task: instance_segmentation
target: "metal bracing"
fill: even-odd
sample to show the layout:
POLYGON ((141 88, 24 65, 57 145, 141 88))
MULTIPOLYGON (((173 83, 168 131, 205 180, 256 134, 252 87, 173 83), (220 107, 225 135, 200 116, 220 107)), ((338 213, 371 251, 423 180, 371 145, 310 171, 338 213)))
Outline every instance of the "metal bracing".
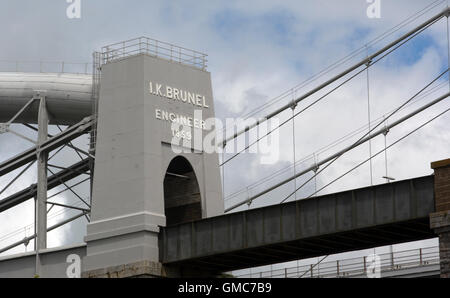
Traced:
MULTIPOLYGON (((80 153, 85 155, 88 157, 95 158, 93 155, 73 145, 71 141, 67 144, 64 145, 74 150, 82 160, 80 153)), ((23 125, 33 130, 38 131, 38 129, 29 124, 23 123, 23 125)), ((57 126, 61 133, 63 131, 58 124, 57 126)), ((48 137, 51 138, 54 136, 48 133, 48 137)))
MULTIPOLYGON (((36 234, 33 234, 32 236, 24 238, 23 240, 19 241, 1 249, 0 248, 0 253, 2 253, 9 250, 22 244, 27 243, 31 240, 35 239, 36 238, 36 234)), ((87 213, 83 212, 80 214, 79 214, 52 226, 45 231, 48 232, 49 232, 64 225, 73 221, 85 215, 87 213)))
POLYGON ((0 164, 0 176, 10 172, 28 163, 37 159, 38 152, 49 152, 61 146, 78 137, 83 134, 87 133, 93 125, 94 121, 92 116, 87 117, 78 123, 68 128, 62 132, 53 136, 53 137, 48 139, 39 146, 35 146, 23 152, 0 164))
MULTIPOLYGON (((57 192, 57 193, 51 195, 46 198, 48 199, 52 198, 60 194, 65 192, 70 189, 72 189, 77 186, 91 179, 90 178, 90 177, 87 178, 82 180, 74 184, 69 186, 62 190, 57 192)), ((87 174, 86 172, 85 174, 87 174)))
MULTIPOLYGON (((65 170, 60 171, 52 176, 48 177, 48 181, 47 185, 48 191, 62 184, 62 182, 66 182, 80 175, 80 173, 85 173, 90 170, 89 163, 89 159, 84 159, 84 160, 72 165, 65 170)), ((36 185, 34 184, 25 189, 18 192, 4 199, 0 200, 0 213, 13 207, 18 205, 36 196, 36 185)), ((70 187, 74 187, 74 185, 70 187)))
MULTIPOLYGON (((293 117, 295 117, 301 114, 343 86, 364 72, 367 68, 371 67, 392 53, 410 40, 414 38, 433 24, 438 20, 436 20, 407 38, 407 39, 402 41, 394 47, 382 55, 381 57, 374 61, 370 60, 363 69, 358 71, 347 78, 342 82, 338 84, 329 91, 312 102, 295 114, 293 117)), ((293 118, 291 117, 281 123, 276 127, 257 139, 257 140, 248 145, 243 149, 239 151, 228 159, 220 164, 219 166, 223 166, 230 161, 242 153, 246 150, 260 141, 261 139, 266 137, 276 130, 290 121, 293 118)), ((259 121, 254 125, 258 125, 267 120, 263 118, 263 121, 259 121)), ((226 145, 225 140, 222 144, 226 145)))
POLYGON ((91 212, 90 211, 90 209, 83 208, 69 205, 53 202, 50 202, 48 201, 45 203, 53 206, 58 206, 67 208, 72 209, 83 211, 87 213, 91 212))
MULTIPOLYGON (((352 145, 350 147, 354 146, 360 143, 360 141, 370 136, 373 131, 385 121, 386 121, 403 108, 407 105, 415 98, 438 80, 450 70, 448 68, 436 77, 430 82, 411 97, 399 106, 385 118, 383 122, 378 123, 376 126, 366 133, 360 138, 352 145)), ((343 151, 334 158, 324 167, 305 182, 295 191, 297 191, 300 189, 319 174, 334 163, 338 159, 348 151, 343 151)), ((382 131, 383 135, 388 133, 389 129, 386 125, 382 131)), ((290 195, 281 201, 280 203, 282 203, 292 195, 291 193, 290 195)), ((448 94, 443 97, 448 98, 448 94)), ((442 113, 436 117, 436 118, 442 115, 442 113)), ((445 113, 449 110, 447 110, 443 113, 445 113)))
POLYGON ((36 264, 35 274, 38 275, 40 271, 41 260, 39 255, 40 251, 47 248, 47 208, 46 204, 47 196, 47 168, 48 152, 42 151, 39 148, 44 144, 48 137, 48 129, 49 117, 47 109, 46 100, 45 96, 39 96, 38 123, 38 142, 36 147, 38 148, 36 157, 37 159, 37 188, 35 202, 35 218, 34 222, 35 238, 36 264))
POLYGON ((62 170, 63 169, 67 169, 64 167, 48 163, 47 166, 53 168, 62 170))
MULTIPOLYGON (((102 54, 98 52, 93 52, 93 69, 92 82, 91 105, 92 114, 94 122, 91 128, 90 133, 89 152, 95 157, 96 142, 97 138, 97 130, 98 108, 99 98, 100 92, 101 70, 102 54)), ((93 194, 94 169, 94 163, 95 159, 91 158, 89 161, 90 173, 90 193, 93 194)), ((92 205, 92 196, 91 194, 89 203, 92 205)))
POLYGON ((40 261, 39 255, 39 251, 47 247, 47 213, 55 206, 69 208, 84 211, 80 216, 86 216, 86 213, 91 212, 88 209, 47 201, 47 193, 48 189, 64 184, 66 188, 62 192, 68 190, 72 191, 80 200, 90 208, 89 204, 71 189, 71 188, 82 183, 77 183, 71 186, 67 185, 65 182, 89 171, 89 164, 82 158, 81 154, 87 155, 89 160, 95 158, 91 154, 74 146, 70 141, 89 131, 94 121, 92 116, 85 119, 63 131, 58 125, 60 133, 54 136, 50 135, 48 131, 49 117, 46 105, 46 100, 45 96, 37 94, 33 98, 28 101, 8 122, 1 125, 1 133, 9 132, 14 134, 35 144, 35 146, 0 164, 0 176, 10 172, 28 163, 26 167, 1 190, 0 194, 10 187, 13 183, 37 161, 37 183, 24 190, 18 192, 0 201, 0 212, 4 211, 17 205, 31 198, 35 198, 35 232, 33 236, 27 238, 27 244, 31 239, 35 239, 36 259, 36 274, 38 274, 40 261), (37 142, 10 129, 10 124, 33 103, 39 99, 38 120, 38 129, 28 124, 23 124, 29 128, 35 130, 38 134, 37 142), (60 147, 55 154, 50 157, 50 160, 66 146, 71 148, 80 156, 81 162, 70 167, 66 168, 54 166, 63 170, 55 174, 48 168, 49 152, 60 147), (47 175, 47 170, 53 174, 50 178, 47 175), (52 206, 47 210, 48 204, 52 206))
POLYGON ((40 100, 38 116, 38 135, 37 158, 37 180, 36 203, 36 219, 35 217, 37 235, 36 240, 36 251, 47 248, 47 209, 46 205, 47 197, 47 167, 48 151, 41 151, 40 149, 47 139, 48 131, 48 120, 49 122, 45 96, 41 96, 40 100))
MULTIPOLYGON (((418 32, 436 22, 450 13, 450 9, 448 6, 440 13, 431 18, 387 45, 378 51, 359 62, 315 88, 299 97, 293 102, 298 103, 316 93, 331 84, 351 73, 361 67, 369 63, 375 58, 390 50, 392 48, 398 44, 406 40, 418 32)), ((277 115, 283 111, 288 109, 292 106, 291 102, 274 111, 252 124, 237 132, 230 137, 224 140, 219 146, 226 143, 244 133, 277 115)))
MULTIPOLYGON (((65 191, 70 190, 79 197, 72 189, 74 187, 90 179, 88 178, 69 186, 64 182, 86 173, 89 169, 89 160, 85 159, 74 165, 59 172, 48 178, 48 180, 45 184, 49 185, 48 189, 64 184, 67 188, 48 197, 45 191, 45 196, 44 207, 40 209, 43 214, 39 214, 38 207, 36 211, 38 224, 35 227, 35 232, 33 236, 27 237, 23 240, 7 247, 0 251, 3 252, 23 243, 28 243, 31 239, 35 239, 36 243, 35 245, 37 253, 36 256, 36 274, 39 274, 39 266, 40 262, 39 255, 40 246, 46 239, 47 232, 72 221, 84 215, 89 222, 91 219, 87 216, 90 212, 90 206, 89 209, 54 202, 50 202, 47 200, 65 191), (42 223, 45 218, 45 228, 47 221, 47 214, 54 206, 58 206, 71 209, 83 211, 83 213, 75 217, 43 231, 42 230, 42 223), (51 206, 47 211, 47 205, 51 206), (39 235, 43 232, 43 236, 39 235)), ((37 185, 33 185, 28 188, 9 197, 0 201, 0 213, 29 199, 37 196, 38 192, 37 185)), ((89 206, 82 198, 81 200, 83 203, 89 206)), ((36 200, 36 204, 39 204, 38 200, 36 200)))
MULTIPOLYGON (((369 133, 371 129, 371 119, 370 100, 370 82, 369 71, 369 67, 367 67, 366 72, 367 102, 368 122, 368 129, 369 133)), ((370 185, 373 185, 373 169, 372 158, 370 161, 370 185)), ((372 147, 371 140, 368 141, 369 147, 369 157, 373 156, 372 155, 372 147)), ((366 44, 367 56, 369 56, 367 45, 366 44)), ((370 62, 368 62, 366 66, 370 66, 370 62)))
MULTIPOLYGON (((337 69, 341 66, 344 65, 353 59, 358 57, 364 53, 368 46, 374 46, 400 30, 414 21, 441 5, 442 0, 437 0, 420 10, 409 16, 396 25, 370 41, 364 46, 354 50, 345 56, 317 72, 288 90, 282 93, 261 105, 260 105, 253 110, 240 117, 246 119, 257 114, 258 112, 263 111, 291 95, 293 90, 298 91, 337 69)), ((217 131, 223 131, 227 129, 226 127, 217 131)))
MULTIPOLYGON (((297 105, 295 102, 294 104, 295 94, 294 90, 292 90, 293 96, 293 102, 291 107, 292 113, 292 133, 293 153, 292 158, 293 156, 293 169, 294 177, 296 174, 296 142, 295 123, 295 110, 297 106, 297 105)), ((294 179, 294 191, 297 187, 297 179, 294 179)), ((297 192, 294 193, 294 197, 296 200, 297 196, 297 192)))
POLYGON ((19 137, 32 143, 36 145, 37 143, 36 141, 32 140, 33 139, 27 137, 20 133, 15 131, 8 127, 7 129, 6 127, 6 132, 12 133, 13 134, 19 137))
MULTIPOLYGON (((61 184, 62 184, 69 190, 82 202, 89 208, 90 208, 90 205, 79 195, 69 186, 63 181, 59 178, 58 179, 60 180, 61 184)), ((49 168, 48 171, 54 175, 55 175, 54 171, 53 173, 49 168)))
POLYGON ((37 97, 33 97, 12 117, 9 121, 5 123, 6 127, 9 127, 20 114, 22 114, 34 101, 38 99, 37 97))
MULTIPOLYGON (((312 153, 301 158, 295 162, 295 165, 298 166, 305 163, 308 159, 313 159, 315 164, 317 162, 317 158, 319 154, 323 154, 333 148, 349 140, 359 134, 367 130, 368 125, 364 125, 356 129, 342 137, 341 137, 312 153)), ((266 185, 271 180, 284 174, 288 174, 288 171, 292 170, 293 166, 294 165, 290 165, 274 172, 266 176, 260 180, 238 190, 232 193, 225 197, 225 201, 227 201, 237 197, 239 195, 241 195, 250 189, 254 189, 262 185, 266 185)), ((407 106, 412 106, 413 104, 417 104, 420 100, 424 99, 433 94, 437 91, 443 89, 448 86, 448 82, 441 82, 429 90, 425 92, 413 102, 412 102, 407 106)), ((378 118, 371 121, 371 126, 383 119, 384 116, 378 118)), ((289 118, 292 120, 292 117, 289 118)))
MULTIPOLYGON (((68 145, 69 147, 73 149, 80 159, 81 160, 83 160, 83 158, 80 153, 81 149, 76 148, 72 143, 73 142, 69 142, 68 145)), ((56 125, 57 127, 62 133, 63 129, 61 129, 59 125, 56 125)), ((88 156, 94 157, 89 154, 89 153, 83 152, 88 156)))
MULTIPOLYGON (((371 159, 386 151, 401 141, 420 129, 446 113, 450 110, 450 108, 446 109, 448 110, 445 110, 424 123, 419 126, 394 142, 388 146, 385 145, 385 148, 379 151, 370 157, 359 163, 355 166, 330 182, 325 185, 314 193, 314 194, 309 196, 308 198, 309 198, 318 192, 319 192, 346 175, 367 162, 371 159)), ((395 180, 394 178, 386 177, 382 177, 387 179, 388 180, 395 180)), ((390 182, 392 181, 387 181, 390 182)))
POLYGON ((35 161, 33 161, 30 163, 18 174, 2 189, 0 191, 0 195, 5 191, 19 178, 33 165, 35 161))
MULTIPOLYGON (((46 101, 45 96, 37 95, 24 106, 9 122, 11 122, 17 117, 32 103, 39 98, 38 123, 38 129, 28 124, 26 126, 38 132, 38 139, 36 143, 34 141, 14 132, 9 129, 9 123, 3 125, 3 132, 11 132, 35 143, 35 146, 8 160, 0 165, 0 175, 3 175, 20 167, 27 163, 30 163, 7 185, 1 191, 2 193, 11 185, 26 171, 37 161, 37 184, 32 185, 28 188, 0 201, 0 212, 4 211, 17 205, 31 198, 35 198, 35 232, 33 236, 26 238, 27 244, 31 238, 35 240, 36 260, 36 274, 39 274, 40 260, 39 251, 47 247, 47 213, 55 206, 57 206, 84 211, 81 215, 76 217, 85 216, 89 220, 87 214, 91 210, 47 201, 47 190, 62 184, 66 187, 63 191, 69 190, 77 196, 89 209, 90 205, 71 188, 82 183, 80 183, 70 186, 64 182, 86 173, 90 168, 88 161, 94 158, 91 154, 74 146, 71 141, 90 130, 94 121, 92 116, 85 119, 63 131, 58 125, 61 132, 54 136, 48 134, 48 129, 49 117, 46 106, 46 101), (49 152, 61 147, 50 159, 60 152, 66 146, 72 148, 78 155, 82 159, 79 163, 67 168, 53 166, 62 169, 59 173, 55 173, 48 169, 49 152), (47 172, 53 173, 49 179, 47 176, 47 172), (88 156, 88 159, 83 159, 82 154, 88 156), (52 205, 48 210, 47 205, 52 205)), ((66 221, 60 225, 70 222, 66 221)), ((10 245, 6 250, 12 248, 10 245)))
POLYGON ((48 160, 49 161, 52 159, 60 152, 66 147, 66 144, 62 146, 51 155, 48 160))
POLYGON ((29 138, 20 133, 15 131, 10 128, 10 126, 14 121, 17 117, 18 117, 32 104, 37 100, 40 100, 41 97, 38 95, 32 98, 17 112, 8 122, 4 123, 0 123, 0 134, 8 132, 13 134, 32 143, 36 145, 37 143, 36 141, 29 138))
POLYGON ((244 204, 272 191, 277 188, 313 170, 317 167, 327 163, 346 152, 355 148, 375 137, 385 133, 386 129, 390 129, 396 126, 410 118, 449 97, 450 96, 450 92, 439 97, 425 105, 403 117, 393 122, 387 126, 382 128, 377 131, 370 134, 361 139, 357 142, 330 156, 317 162, 317 163, 309 167, 304 170, 299 172, 295 175, 286 179, 263 191, 249 198, 226 209, 225 208, 225 212, 228 212, 244 204))

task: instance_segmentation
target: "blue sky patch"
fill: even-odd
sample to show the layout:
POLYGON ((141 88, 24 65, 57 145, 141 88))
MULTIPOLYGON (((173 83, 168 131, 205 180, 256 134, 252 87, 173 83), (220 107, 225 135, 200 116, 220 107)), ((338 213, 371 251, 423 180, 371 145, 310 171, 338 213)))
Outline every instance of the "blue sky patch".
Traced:
POLYGON ((212 25, 215 31, 225 40, 231 40, 241 35, 246 36, 250 33, 255 34, 262 35, 273 40, 278 44, 287 45, 292 35, 292 26, 295 22, 295 16, 289 12, 281 10, 273 11, 260 15, 252 16, 230 9, 226 9, 219 12, 212 17, 212 25))
POLYGON ((424 54, 428 48, 439 48, 433 38, 428 35, 424 34, 420 34, 409 41, 403 45, 390 55, 388 57, 385 62, 395 65, 412 65, 418 62, 424 54))

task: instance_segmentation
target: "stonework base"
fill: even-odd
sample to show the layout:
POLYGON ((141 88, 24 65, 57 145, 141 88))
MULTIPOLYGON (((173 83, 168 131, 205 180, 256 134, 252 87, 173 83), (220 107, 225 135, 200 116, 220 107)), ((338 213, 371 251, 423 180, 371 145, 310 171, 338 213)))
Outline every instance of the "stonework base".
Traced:
POLYGON ((438 212, 430 215, 430 226, 439 237, 440 264, 441 278, 450 278, 450 211, 446 211, 438 212))
POLYGON ((102 269, 98 269, 85 272, 82 273, 82 278, 150 278, 161 277, 162 270, 162 266, 160 262, 144 261, 134 263, 110 267, 102 269))

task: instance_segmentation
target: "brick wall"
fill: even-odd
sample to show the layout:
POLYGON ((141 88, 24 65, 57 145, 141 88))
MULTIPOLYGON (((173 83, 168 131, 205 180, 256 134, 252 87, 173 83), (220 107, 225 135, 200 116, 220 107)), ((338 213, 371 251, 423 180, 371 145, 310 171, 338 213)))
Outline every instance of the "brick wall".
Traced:
POLYGON ((440 256, 440 260, 441 278, 450 278, 450 231, 446 230, 448 231, 439 235, 439 244, 440 256))
POLYGON ((450 210, 450 159, 445 160, 432 163, 431 166, 434 170, 435 176, 435 192, 436 212, 445 211, 450 210))
POLYGON ((430 215, 430 225, 431 227, 439 237, 440 262, 441 278, 450 278, 450 159, 439 161, 431 164, 432 169, 434 169, 435 179, 435 208, 436 212, 430 215))

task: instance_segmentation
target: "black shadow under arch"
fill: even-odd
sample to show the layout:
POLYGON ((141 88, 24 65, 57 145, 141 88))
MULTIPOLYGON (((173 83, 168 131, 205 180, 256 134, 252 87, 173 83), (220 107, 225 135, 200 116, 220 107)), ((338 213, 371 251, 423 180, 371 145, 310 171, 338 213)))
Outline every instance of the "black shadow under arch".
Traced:
POLYGON ((197 179, 192 167, 188 160, 181 156, 177 156, 169 164, 164 180, 164 199, 166 220, 168 226, 181 223, 200 219, 202 218, 201 205, 201 195, 197 179))

